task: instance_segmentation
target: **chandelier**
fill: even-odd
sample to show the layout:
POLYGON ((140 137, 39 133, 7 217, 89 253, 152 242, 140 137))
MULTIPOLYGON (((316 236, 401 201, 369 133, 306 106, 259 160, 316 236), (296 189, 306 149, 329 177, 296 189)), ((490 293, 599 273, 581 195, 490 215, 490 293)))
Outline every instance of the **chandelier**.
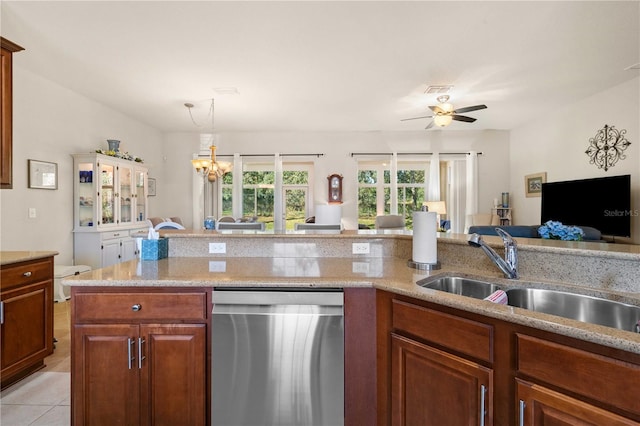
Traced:
MULTIPOLYGON (((206 176, 209 182, 213 182, 222 177, 232 170, 232 164, 227 162, 220 162, 216 161, 215 151, 217 147, 213 142, 214 138, 214 100, 212 97, 209 113, 211 117, 212 140, 212 144, 209 148, 211 152, 208 158, 199 156, 191 160, 193 166, 196 172, 204 177, 206 176)), ((191 110, 194 106, 191 102, 183 104, 188 108, 192 122, 198 127, 203 127, 198 125, 194 119, 191 110)))
POLYGON ((199 157, 191 160, 193 166, 197 173, 201 174, 202 176, 206 176, 209 182, 213 182, 222 177, 232 170, 232 164, 227 162, 220 162, 216 161, 215 152, 217 146, 213 145, 209 147, 211 151, 209 158, 205 158, 199 157))

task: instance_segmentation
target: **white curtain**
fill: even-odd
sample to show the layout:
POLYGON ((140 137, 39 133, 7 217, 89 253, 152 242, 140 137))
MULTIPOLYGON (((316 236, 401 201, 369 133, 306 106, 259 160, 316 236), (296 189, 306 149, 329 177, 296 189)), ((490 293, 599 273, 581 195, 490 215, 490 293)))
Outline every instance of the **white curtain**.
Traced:
POLYGON ((470 223, 470 217, 478 212, 478 163, 477 165, 478 153, 475 151, 470 151, 467 157, 466 166, 466 215, 465 230, 468 230, 470 223))
POLYGON ((283 181, 283 171, 282 158, 278 153, 274 153, 274 168, 275 172, 274 181, 274 230, 281 231, 285 229, 285 222, 283 203, 283 191, 282 187, 283 181))
POLYGON ((238 218, 243 216, 243 208, 242 204, 243 196, 242 198, 243 192, 242 184, 243 180, 243 162, 242 158, 239 153, 234 153, 234 159, 232 179, 233 184, 232 189, 232 214, 234 218, 238 218))
POLYGON ((440 157, 438 152, 432 154, 429 165, 429 175, 427 191, 426 201, 441 201, 440 184, 440 157))

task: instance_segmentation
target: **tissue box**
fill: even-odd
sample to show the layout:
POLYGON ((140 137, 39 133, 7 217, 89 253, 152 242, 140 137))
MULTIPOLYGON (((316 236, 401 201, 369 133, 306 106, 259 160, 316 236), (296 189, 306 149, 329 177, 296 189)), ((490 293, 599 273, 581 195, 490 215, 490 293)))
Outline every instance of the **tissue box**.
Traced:
POLYGON ((168 238, 161 238, 156 240, 144 239, 142 240, 141 257, 142 260, 157 260, 162 259, 168 257, 168 238))

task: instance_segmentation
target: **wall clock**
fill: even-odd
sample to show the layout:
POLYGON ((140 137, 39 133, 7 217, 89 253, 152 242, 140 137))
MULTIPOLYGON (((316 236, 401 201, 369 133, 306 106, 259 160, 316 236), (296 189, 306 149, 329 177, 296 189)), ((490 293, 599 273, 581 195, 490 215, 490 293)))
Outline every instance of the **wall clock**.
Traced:
POLYGON ((328 177, 328 204, 342 203, 342 185, 343 175, 333 174, 328 177))

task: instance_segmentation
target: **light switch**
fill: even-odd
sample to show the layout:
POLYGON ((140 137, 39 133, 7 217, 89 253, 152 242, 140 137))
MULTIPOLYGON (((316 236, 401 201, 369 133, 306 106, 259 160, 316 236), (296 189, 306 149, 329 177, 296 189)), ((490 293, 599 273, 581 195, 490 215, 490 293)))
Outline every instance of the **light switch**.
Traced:
POLYGON ((36 208, 32 208, 34 207, 28 209, 28 217, 32 219, 35 218, 36 218, 36 208))

